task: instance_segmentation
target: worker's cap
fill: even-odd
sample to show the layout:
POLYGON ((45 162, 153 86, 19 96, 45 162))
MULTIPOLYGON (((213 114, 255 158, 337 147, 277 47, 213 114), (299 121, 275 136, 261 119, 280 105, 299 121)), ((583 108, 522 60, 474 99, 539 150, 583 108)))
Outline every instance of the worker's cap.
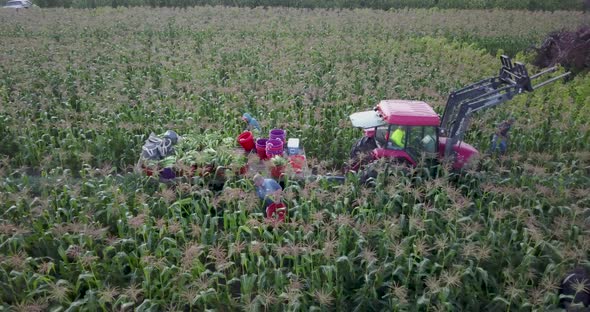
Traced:
POLYGON ((244 113, 242 117, 242 120, 248 122, 252 119, 252 116, 248 113, 244 113))
POLYGON ((178 135, 175 131, 171 130, 167 130, 164 134, 163 137, 165 138, 169 138, 171 140, 172 144, 176 144, 178 141, 178 135))

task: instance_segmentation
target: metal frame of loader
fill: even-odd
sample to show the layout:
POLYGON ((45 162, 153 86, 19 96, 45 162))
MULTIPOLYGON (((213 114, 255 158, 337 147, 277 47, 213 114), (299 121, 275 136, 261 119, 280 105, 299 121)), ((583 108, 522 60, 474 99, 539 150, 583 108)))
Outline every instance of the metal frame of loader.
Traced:
POLYGON ((527 92, 532 92, 541 87, 556 81, 571 74, 571 72, 567 72, 558 76, 546 80, 534 86, 532 84, 532 80, 557 70, 557 67, 551 67, 530 77, 524 64, 517 62, 513 63, 509 56, 502 55, 501 60, 502 66, 499 72, 498 76, 482 80, 458 90, 451 92, 448 98, 439 129, 439 137, 447 137, 448 141, 445 147, 444 158, 453 157, 453 146, 459 142, 462 141, 470 119, 472 114, 485 109, 494 107, 512 99, 516 95, 527 92))

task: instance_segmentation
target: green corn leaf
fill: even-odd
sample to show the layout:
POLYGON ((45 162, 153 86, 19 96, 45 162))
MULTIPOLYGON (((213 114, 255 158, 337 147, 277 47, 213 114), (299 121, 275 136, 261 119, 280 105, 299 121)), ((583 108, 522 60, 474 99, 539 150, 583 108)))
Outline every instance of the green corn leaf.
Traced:
POLYGON ((418 306, 421 306, 429 304, 430 300, 431 299, 427 298, 425 294, 424 294, 418 298, 416 302, 418 306))
POLYGON ((497 296, 493 298, 492 302, 502 303, 503 304, 508 307, 510 306, 510 302, 504 298, 500 296, 497 296))
POLYGON ((82 298, 71 303, 67 309, 63 312, 75 312, 82 311, 84 306, 87 304, 88 300, 87 298, 82 298))

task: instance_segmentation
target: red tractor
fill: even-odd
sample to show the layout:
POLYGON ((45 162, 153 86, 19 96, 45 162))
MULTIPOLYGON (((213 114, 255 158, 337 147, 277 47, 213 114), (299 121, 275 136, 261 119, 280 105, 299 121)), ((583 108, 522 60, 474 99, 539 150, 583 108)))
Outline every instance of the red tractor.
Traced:
POLYGON ((530 81, 547 73, 555 71, 556 66, 529 77, 529 75, 524 65, 517 62, 513 64, 509 57, 501 56, 502 66, 498 76, 477 82, 450 94, 441 120, 431 106, 421 101, 393 100, 383 100, 373 110, 355 113, 350 116, 352 126, 364 129, 365 136, 356 142, 351 151, 352 169, 357 170, 365 163, 385 158, 394 162, 416 166, 421 159, 431 162, 440 163, 445 160, 452 164, 453 169, 463 169, 480 154, 476 149, 468 143, 462 141, 470 119, 473 114, 485 109, 494 107, 511 99, 516 95, 526 92, 531 92, 542 86, 553 82, 570 74, 569 72, 547 80, 533 86, 530 81))

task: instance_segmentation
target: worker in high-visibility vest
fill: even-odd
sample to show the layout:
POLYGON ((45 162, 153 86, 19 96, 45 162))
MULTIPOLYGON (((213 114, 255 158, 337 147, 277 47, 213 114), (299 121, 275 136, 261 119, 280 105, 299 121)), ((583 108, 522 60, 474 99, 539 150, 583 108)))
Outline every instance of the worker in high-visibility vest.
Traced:
POLYGON ((390 139, 393 143, 402 148, 405 146, 405 130, 400 126, 391 134, 390 139))

